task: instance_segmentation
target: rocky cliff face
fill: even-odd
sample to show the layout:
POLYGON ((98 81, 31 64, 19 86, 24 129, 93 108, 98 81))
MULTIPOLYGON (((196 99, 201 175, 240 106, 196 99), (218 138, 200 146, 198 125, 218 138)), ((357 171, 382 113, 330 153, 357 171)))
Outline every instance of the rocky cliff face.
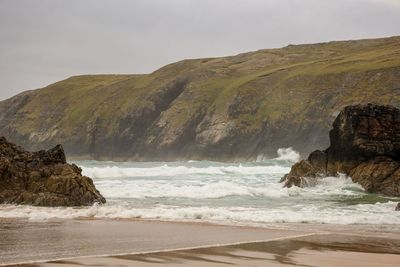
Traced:
POLYGON ((23 150, 19 147, 7 141, 4 137, 0 137, 0 204, 6 203, 27 204, 39 206, 71 206, 90 205, 94 203, 105 203, 105 199, 96 189, 91 179, 81 175, 81 169, 73 164, 66 163, 65 155, 62 147, 59 145, 47 151, 29 152, 23 150))
POLYGON ((62 143, 68 155, 100 159, 166 160, 189 159, 234 160, 249 160, 261 155, 274 157, 278 148, 291 146, 304 154, 329 145, 328 134, 331 123, 342 108, 349 105, 374 101, 400 107, 400 37, 379 39, 335 42, 307 45, 293 45, 278 49, 262 50, 230 57, 186 60, 166 66, 150 74, 142 75, 93 75, 72 77, 40 89, 23 93, 0 103, 0 134, 30 150, 39 150, 62 143))
POLYGON ((322 152, 318 150, 311 153, 307 159, 296 164, 292 167, 291 172, 284 177, 285 186, 289 187, 294 186, 303 186, 312 185, 319 177, 330 176, 334 176, 338 173, 343 173, 349 175, 353 181, 358 183, 364 187, 367 192, 375 193, 379 193, 390 196, 400 196, 400 110, 392 106, 385 106, 374 104, 369 104, 365 105, 355 105, 344 108, 333 123, 333 128, 330 132, 330 147, 322 152))

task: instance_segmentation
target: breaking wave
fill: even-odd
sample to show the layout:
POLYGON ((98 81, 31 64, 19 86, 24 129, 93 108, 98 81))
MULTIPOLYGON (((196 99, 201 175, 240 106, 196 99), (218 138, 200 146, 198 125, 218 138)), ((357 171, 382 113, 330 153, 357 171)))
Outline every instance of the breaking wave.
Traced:
POLYGON ((199 174, 202 175, 214 175, 237 174, 241 174, 245 175, 252 174, 283 174, 289 172, 291 167, 275 166, 245 166, 241 165, 235 166, 203 167, 172 166, 165 164, 161 166, 147 168, 137 167, 132 168, 128 167, 113 166, 95 167, 83 167, 83 174, 95 178, 107 178, 130 177, 140 177, 163 176, 170 176, 193 175, 199 174))
POLYGON ((123 163, 91 161, 76 162, 82 169, 84 174, 93 178, 95 185, 108 201, 105 205, 80 208, 53 208, 7 205, 0 205, 0 218, 26 218, 33 220, 90 218, 125 219, 149 219, 179 221, 204 221, 222 224, 259 225, 275 223, 320 223, 343 224, 400 224, 400 213, 394 211, 396 204, 399 200, 366 193, 360 185, 354 183, 346 176, 322 178, 312 187, 302 188, 294 187, 285 189, 279 181, 284 174, 290 171, 290 165, 300 157, 291 147, 277 152, 280 157, 262 162, 230 163, 204 162, 200 161, 159 163, 160 162, 127 162, 123 163))
POLYGON ((244 180, 233 179, 229 181, 223 180, 214 180, 198 181, 187 179, 183 180, 181 179, 173 181, 167 179, 163 180, 153 180, 139 179, 124 181, 107 180, 97 182, 97 186, 106 198, 130 198, 134 199, 155 198, 181 198, 204 199, 222 198, 232 196, 263 197, 267 199, 287 197, 300 197, 309 198, 325 196, 334 196, 341 195, 345 196, 354 195, 358 195, 364 190, 358 185, 353 183, 350 179, 346 178, 328 177, 320 180, 316 187, 302 188, 295 187, 289 188, 283 188, 281 184, 277 183, 267 183, 262 176, 258 178, 252 178, 252 183, 250 184, 244 180))
POLYGON ((386 202, 388 203, 366 204, 355 205, 353 209, 325 207, 318 209, 312 206, 296 205, 289 208, 269 208, 259 209, 247 207, 184 207, 160 205, 151 208, 139 207, 132 207, 121 205, 105 205, 101 206, 95 205, 89 208, 50 208, 23 206, 5 205, 0 211, 0 217, 7 218, 28 218, 32 220, 66 219, 89 218, 124 219, 151 219, 175 221, 203 221, 216 223, 250 225, 258 224, 259 225, 271 223, 307 223, 354 224, 400 224, 400 217, 398 213, 394 212, 395 202, 386 202))

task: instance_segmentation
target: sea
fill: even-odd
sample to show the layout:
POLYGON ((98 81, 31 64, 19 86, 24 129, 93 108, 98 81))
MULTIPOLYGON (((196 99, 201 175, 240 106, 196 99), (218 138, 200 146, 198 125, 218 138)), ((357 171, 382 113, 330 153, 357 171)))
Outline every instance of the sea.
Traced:
POLYGON ((352 182, 351 178, 340 174, 336 177, 321 178, 315 187, 300 188, 296 187, 286 188, 279 181, 300 158, 299 154, 291 148, 278 149, 276 158, 267 159, 260 155, 255 161, 228 163, 205 161, 151 162, 74 161, 82 168, 83 174, 92 178, 97 188, 107 200, 107 204, 87 207, 57 207, 53 208, 11 205, 0 205, 0 218, 21 218, 32 221, 43 221, 55 219, 136 219, 188 222, 202 222, 231 225, 263 226, 278 225, 283 223, 351 225, 355 224, 400 225, 400 212, 396 212, 395 208, 400 199, 365 192, 361 186, 352 182))

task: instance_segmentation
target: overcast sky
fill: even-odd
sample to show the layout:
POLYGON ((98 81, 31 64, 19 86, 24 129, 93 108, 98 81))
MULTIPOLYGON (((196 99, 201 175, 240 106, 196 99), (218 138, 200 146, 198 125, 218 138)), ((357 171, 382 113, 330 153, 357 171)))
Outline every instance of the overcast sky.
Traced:
POLYGON ((144 73, 151 72, 166 64, 187 58, 233 55, 238 53, 265 48, 281 47, 288 44, 309 43, 325 41, 381 37, 400 35, 400 0, 140 0, 34 0, 0 0, 0 101, 24 90, 38 88, 73 75, 100 73, 144 73))

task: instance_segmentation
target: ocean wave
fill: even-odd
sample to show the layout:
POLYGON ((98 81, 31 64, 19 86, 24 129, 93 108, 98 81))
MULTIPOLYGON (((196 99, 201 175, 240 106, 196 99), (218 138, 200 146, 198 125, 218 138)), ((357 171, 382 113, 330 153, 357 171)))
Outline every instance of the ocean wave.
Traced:
POLYGON ((140 167, 124 167, 116 166, 92 167, 80 165, 84 175, 94 178, 109 178, 132 177, 141 177, 164 176, 194 175, 215 175, 238 174, 246 175, 263 174, 284 174, 290 171, 290 167, 276 165, 266 166, 246 166, 242 165, 232 166, 219 166, 199 167, 177 166, 169 166, 167 163, 161 166, 144 168, 140 167))
POLYGON ((317 208, 313 206, 299 204, 288 208, 281 208, 261 209, 237 207, 181 207, 161 205, 150 208, 143 208, 113 205, 94 206, 87 208, 51 208, 24 206, 4 205, 0 206, 0 217, 7 218, 26 218, 32 220, 67 219, 86 218, 111 219, 154 219, 174 221, 196 221, 211 222, 227 224, 238 224, 245 225, 275 223, 313 223, 344 224, 400 224, 400 213, 393 211, 397 203, 393 202, 369 204, 354 205, 351 209, 340 207, 335 208, 331 207, 325 207, 317 208))
POLYGON ((309 197, 316 196, 321 197, 319 198, 330 196, 352 196, 359 195, 365 193, 365 192, 361 185, 355 183, 348 177, 344 175, 340 175, 339 177, 327 177, 321 178, 316 180, 314 186, 306 187, 303 188, 294 186, 288 189, 291 191, 291 195, 299 194, 305 197, 309 197))
POLYGON ((266 199, 276 198, 293 197, 310 199, 315 198, 321 198, 331 196, 352 196, 362 194, 363 190, 361 186, 352 182, 351 179, 344 177, 326 177, 318 181, 317 185, 313 187, 301 188, 297 187, 285 188, 281 184, 276 181, 269 182, 262 178, 252 178, 248 180, 237 180, 233 179, 229 180, 221 180, 217 179, 209 180, 171 180, 167 179, 161 180, 149 180, 145 179, 125 180, 116 180, 112 179, 96 181, 96 186, 106 198, 112 198, 116 199, 121 198, 143 199, 148 198, 180 198, 203 199, 222 198, 232 196, 262 197, 266 199))
POLYGON ((203 182, 194 181, 182 183, 165 180, 166 181, 156 181, 137 180, 133 181, 122 182, 118 185, 115 184, 111 187, 108 181, 102 182, 98 182, 97 186, 106 198, 132 198, 136 199, 151 198, 183 198, 202 199, 221 198, 231 196, 259 196, 272 198, 276 198, 288 196, 287 190, 282 190, 281 185, 279 184, 261 187, 253 186, 226 181, 217 181, 205 183, 203 182))
POLYGON ((360 185, 353 183, 351 179, 345 176, 335 177, 326 177, 318 180, 313 187, 301 188, 297 187, 285 188, 279 181, 284 174, 290 171, 288 161, 297 159, 290 149, 286 149, 278 158, 260 163, 229 164, 225 163, 205 162, 144 163, 130 162, 120 163, 106 162, 76 162, 83 170, 83 174, 92 177, 96 186, 108 201, 105 205, 80 208, 52 208, 8 205, 0 205, 0 217, 17 218, 27 218, 33 220, 91 218, 108 219, 132 219, 136 218, 178 221, 196 221, 247 225, 277 223, 320 223, 343 224, 400 224, 400 213, 394 211, 397 200, 366 193, 360 185))

